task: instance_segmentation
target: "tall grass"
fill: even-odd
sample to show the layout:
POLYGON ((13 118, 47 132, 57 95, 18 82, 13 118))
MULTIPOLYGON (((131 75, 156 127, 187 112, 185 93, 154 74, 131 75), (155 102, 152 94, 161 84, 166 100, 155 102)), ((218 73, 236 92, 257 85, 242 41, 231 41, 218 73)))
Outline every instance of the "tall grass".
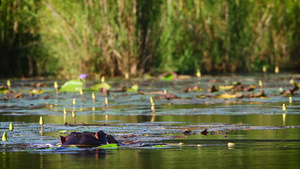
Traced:
POLYGON ((67 77, 85 73, 92 75, 104 74, 110 76, 123 75, 127 73, 131 75, 140 75, 146 73, 158 73, 168 71, 175 71, 179 73, 194 73, 196 69, 200 69, 204 72, 245 72, 260 71, 263 65, 273 69, 276 65, 285 70, 299 70, 300 40, 300 2, 296 0, 264 1, 242 0, 201 0, 197 1, 175 0, 94 0, 62 1, 58 0, 6 0, 0 2, 1 16, 0 20, 1 36, 0 47, 3 52, 0 57, 5 66, 1 66, 1 76, 14 75, 26 75, 24 76, 50 74, 62 75, 67 77))

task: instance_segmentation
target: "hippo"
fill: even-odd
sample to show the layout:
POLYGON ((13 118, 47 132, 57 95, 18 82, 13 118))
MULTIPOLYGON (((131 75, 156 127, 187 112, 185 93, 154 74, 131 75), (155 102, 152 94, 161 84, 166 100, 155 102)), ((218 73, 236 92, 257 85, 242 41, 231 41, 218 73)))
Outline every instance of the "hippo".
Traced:
POLYGON ((106 144, 114 143, 120 145, 120 142, 116 140, 115 139, 113 136, 105 134, 102 130, 101 130, 96 133, 94 132, 73 132, 66 136, 65 137, 61 136, 60 135, 61 141, 61 143, 63 147, 71 146, 86 147, 100 146, 106 144))

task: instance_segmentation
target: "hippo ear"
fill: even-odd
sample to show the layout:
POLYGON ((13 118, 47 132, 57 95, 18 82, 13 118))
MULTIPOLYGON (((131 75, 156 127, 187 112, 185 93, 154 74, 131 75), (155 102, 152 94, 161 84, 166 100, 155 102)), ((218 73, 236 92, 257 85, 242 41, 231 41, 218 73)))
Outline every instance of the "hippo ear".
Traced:
POLYGON ((61 142, 63 145, 66 141, 66 137, 60 136, 61 142))
POLYGON ((99 139, 99 134, 97 133, 95 133, 94 136, 96 139, 99 139))
POLYGON ((106 134, 101 130, 95 134, 95 137, 101 141, 107 144, 108 144, 108 142, 106 138, 106 134))
POLYGON ((106 134, 101 130, 97 132, 99 136, 105 136, 106 134))

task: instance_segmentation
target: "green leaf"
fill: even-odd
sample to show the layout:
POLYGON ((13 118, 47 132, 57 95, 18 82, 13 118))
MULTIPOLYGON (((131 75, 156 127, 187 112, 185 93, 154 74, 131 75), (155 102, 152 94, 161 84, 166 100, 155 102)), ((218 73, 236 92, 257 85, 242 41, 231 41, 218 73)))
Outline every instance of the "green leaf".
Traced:
POLYGON ((91 86, 90 90, 91 89, 92 90, 99 91, 100 88, 106 88, 108 91, 111 87, 108 83, 104 82, 103 83, 99 83, 95 85, 91 86))
POLYGON ((111 143, 113 144, 108 144, 100 146, 96 147, 98 148, 105 149, 117 149, 119 146, 116 144, 115 144, 111 143))
POLYGON ((174 74, 168 74, 168 75, 161 77, 160 76, 160 80, 165 80, 169 81, 173 80, 174 76, 174 74))
POLYGON ((154 145, 153 148, 159 148, 166 147, 164 145, 154 145))
POLYGON ((127 89, 127 92, 137 92, 139 87, 139 85, 138 84, 134 84, 132 87, 127 89))
POLYGON ((73 149, 78 149, 78 147, 76 146, 68 146, 68 148, 73 149))
POLYGON ((30 94, 42 94, 43 92, 43 90, 41 89, 33 89, 28 92, 30 94))
POLYGON ((6 88, 0 88, 0 93, 6 94, 5 93, 9 92, 10 91, 6 88))
POLYGON ((83 86, 83 82, 79 80, 70 80, 65 83, 64 84, 59 90, 61 92, 73 92, 80 91, 81 88, 82 90, 83 86))

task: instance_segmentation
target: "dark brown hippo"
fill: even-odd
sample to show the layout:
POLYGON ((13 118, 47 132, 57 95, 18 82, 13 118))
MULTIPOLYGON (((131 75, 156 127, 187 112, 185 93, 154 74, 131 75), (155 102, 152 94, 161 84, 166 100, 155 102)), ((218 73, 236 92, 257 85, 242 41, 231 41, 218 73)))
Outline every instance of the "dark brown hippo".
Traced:
POLYGON ((62 146, 64 147, 69 146, 88 147, 98 146, 106 144, 115 143, 119 145, 120 145, 120 141, 119 143, 113 136, 105 134, 102 130, 101 130, 96 133, 94 132, 73 132, 66 136, 65 137, 61 136, 60 135, 62 146))

